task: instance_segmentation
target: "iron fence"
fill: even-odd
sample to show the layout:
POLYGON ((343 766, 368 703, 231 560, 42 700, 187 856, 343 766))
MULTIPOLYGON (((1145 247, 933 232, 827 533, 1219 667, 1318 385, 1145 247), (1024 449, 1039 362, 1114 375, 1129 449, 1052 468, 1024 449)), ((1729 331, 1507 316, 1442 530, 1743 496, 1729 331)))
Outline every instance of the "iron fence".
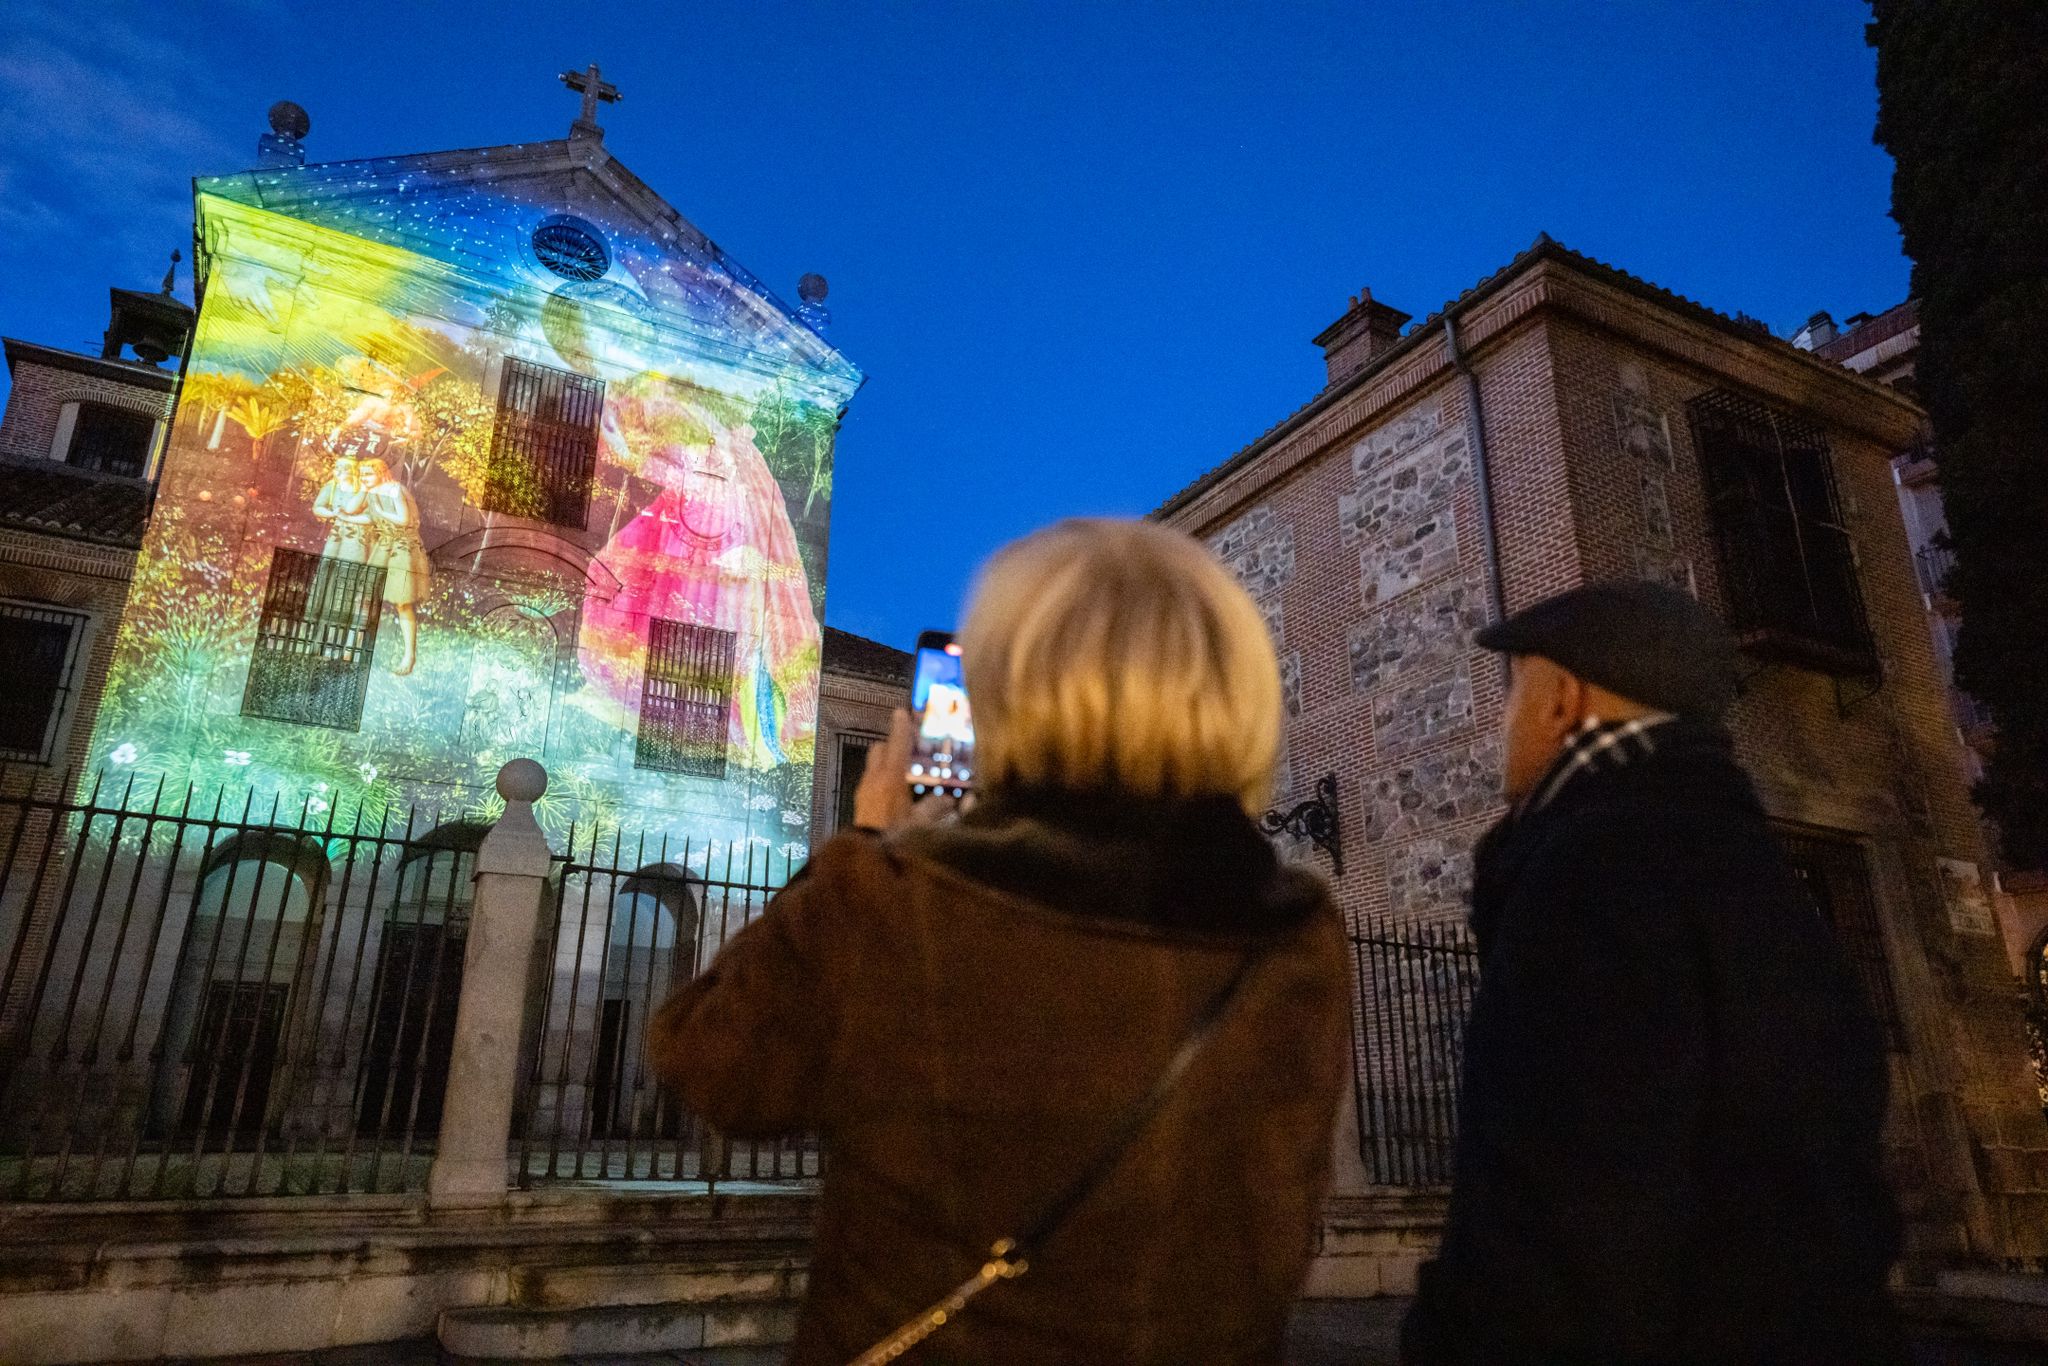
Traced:
POLYGON ((1383 923, 1352 937, 1359 997, 1354 1024, 1357 1114, 1361 1154, 1370 1179, 1377 1185, 1413 1186, 1445 1185, 1451 1179, 1465 1025, 1479 978, 1478 950, 1460 926, 1394 926, 1383 923))
POLYGON ((316 798, 294 809, 130 784, 74 797, 69 783, 12 784, 1 780, 0 882, 0 1200, 144 1199, 423 1190, 452 1040, 478 826, 439 826, 421 833, 415 812, 341 819, 316 798))
MULTIPOLYGON (((127 1200, 422 1191, 433 1155, 454 1032, 481 823, 333 812, 312 799, 295 810, 128 785, 75 796, 66 782, 22 792, 1 773, 0 888, 0 1200, 127 1200)), ((748 844, 716 847, 617 834, 573 836, 556 866, 530 982, 511 1158, 515 1183, 798 1182, 821 1176, 825 1160, 816 1136, 733 1142, 714 1132, 653 1077, 643 1042, 654 1010, 762 911, 793 870, 793 859, 748 844)), ((1449 1180, 1464 1024, 1479 974, 1476 949, 1457 928, 1379 926, 1353 937, 1359 996, 1355 1035, 1361 1151, 1375 1183, 1424 1187, 1449 1180)))
POLYGON ((823 1156, 815 1135, 759 1142, 729 1140, 711 1130, 652 1075, 645 1047, 648 1022, 670 992, 699 972, 734 934, 757 917, 792 872, 793 860, 750 844, 715 849, 662 837, 570 833, 569 856, 558 863, 545 941, 554 947, 540 1009, 529 1018, 515 1181, 521 1186, 567 1181, 794 1181, 819 1177, 823 1156))

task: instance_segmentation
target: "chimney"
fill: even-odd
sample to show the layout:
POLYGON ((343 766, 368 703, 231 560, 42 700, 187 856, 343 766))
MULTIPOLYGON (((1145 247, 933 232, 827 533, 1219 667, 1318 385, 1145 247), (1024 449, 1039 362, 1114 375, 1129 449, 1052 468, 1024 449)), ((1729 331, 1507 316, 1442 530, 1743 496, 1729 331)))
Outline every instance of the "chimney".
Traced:
POLYGON ((1333 386, 1362 371, 1371 360, 1395 344, 1411 315, 1374 300, 1367 287, 1352 298, 1347 312, 1314 338, 1313 342, 1324 349, 1328 376, 1328 386, 1333 386))
POLYGON ((1820 311, 1811 316, 1791 337, 1791 344, 1799 349, 1811 351, 1836 339, 1839 330, 1828 311, 1820 311))

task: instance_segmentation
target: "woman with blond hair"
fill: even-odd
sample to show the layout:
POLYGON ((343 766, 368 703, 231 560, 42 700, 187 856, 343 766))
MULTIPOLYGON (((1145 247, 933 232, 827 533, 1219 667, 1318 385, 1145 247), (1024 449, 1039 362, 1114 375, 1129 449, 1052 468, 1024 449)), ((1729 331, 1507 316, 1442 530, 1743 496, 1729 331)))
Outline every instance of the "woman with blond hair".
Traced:
POLYGON ((819 1131, 829 1153, 806 1301, 789 1361, 806 1365, 866 1360, 1090 1364, 1276 1362, 1312 1248, 1346 1058, 1346 968, 1341 925, 1319 878, 1280 864, 1250 816, 1270 799, 1282 712, 1276 662, 1258 611, 1234 579, 1194 540, 1154 524, 1068 520, 1001 550, 982 571, 960 640, 977 737, 978 803, 956 822, 919 820, 907 789, 910 719, 900 712, 856 793, 856 826, 825 843, 793 883, 654 1019, 650 1042, 658 1070, 708 1123, 735 1137, 819 1131))

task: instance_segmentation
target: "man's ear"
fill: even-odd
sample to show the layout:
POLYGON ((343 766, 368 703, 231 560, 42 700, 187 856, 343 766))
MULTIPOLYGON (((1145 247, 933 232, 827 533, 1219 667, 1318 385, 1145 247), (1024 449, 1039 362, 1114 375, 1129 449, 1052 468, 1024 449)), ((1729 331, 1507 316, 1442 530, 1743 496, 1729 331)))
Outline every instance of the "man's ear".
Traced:
POLYGON ((1590 699, 1586 683, 1573 673, 1559 665, 1557 669, 1552 699, 1553 720, 1563 735, 1571 735, 1586 719, 1590 699))

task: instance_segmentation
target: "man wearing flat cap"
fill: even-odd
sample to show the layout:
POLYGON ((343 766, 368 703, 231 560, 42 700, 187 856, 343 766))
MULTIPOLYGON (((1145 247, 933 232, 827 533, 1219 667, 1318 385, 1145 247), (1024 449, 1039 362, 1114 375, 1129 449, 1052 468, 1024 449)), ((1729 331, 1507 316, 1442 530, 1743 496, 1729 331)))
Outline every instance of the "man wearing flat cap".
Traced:
POLYGON ((1476 643, 1511 657, 1505 728, 1507 816, 1479 842, 1471 917, 1483 971, 1466 1035, 1454 1183, 1445 1235, 1404 1327, 1403 1360, 1413 1366, 1556 1363, 1886 1363, 1903 1360, 1884 1292, 1900 1229, 1879 1165, 1887 1070, 1882 1035, 1830 931, 1795 885, 1721 720, 1736 691, 1735 652, 1721 624, 1688 595, 1650 583, 1607 583, 1556 596, 1479 633, 1476 643))

